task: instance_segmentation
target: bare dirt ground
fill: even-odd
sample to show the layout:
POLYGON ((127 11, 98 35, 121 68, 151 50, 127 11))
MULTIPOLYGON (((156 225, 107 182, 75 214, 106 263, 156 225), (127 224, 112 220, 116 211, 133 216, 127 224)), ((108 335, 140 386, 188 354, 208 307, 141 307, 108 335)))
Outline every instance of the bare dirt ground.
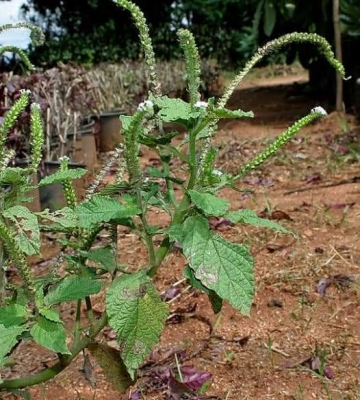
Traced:
MULTIPOLYGON (((52 381, 29 389, 33 399, 100 399, 169 399, 168 389, 161 376, 172 367, 176 373, 175 349, 181 364, 194 366, 198 371, 211 373, 211 385, 200 398, 230 400, 251 399, 360 399, 360 254, 359 233, 360 221, 359 182, 360 130, 353 119, 332 114, 305 129, 260 170, 248 176, 238 187, 249 189, 250 193, 223 191, 221 195, 232 200, 232 209, 252 208, 259 214, 276 220, 298 235, 298 239, 278 234, 268 230, 223 224, 214 220, 211 227, 233 242, 249 244, 255 258, 256 294, 250 317, 244 317, 226 303, 220 316, 214 316, 206 296, 188 288, 185 281, 179 284, 179 296, 171 304, 172 316, 149 363, 142 368, 137 385, 124 395, 113 390, 94 360, 97 384, 93 387, 79 370, 84 366, 82 356, 52 381), (330 278, 317 288, 319 280, 330 278)), ((304 95, 302 83, 305 76, 269 79, 258 78, 247 83, 235 93, 230 102, 231 107, 254 111, 256 119, 222 123, 216 141, 220 149, 217 168, 234 173, 241 164, 262 149, 286 127, 318 104, 318 99, 304 95)), ((16 350, 18 363, 8 372, 12 377, 26 370, 33 373, 42 369, 45 363, 51 365, 52 361, 47 354, 29 343, 16 350)), ((166 260, 155 282, 162 292, 182 280, 183 257, 174 251, 166 260)), ((122 262, 145 264, 145 251, 134 235, 125 231, 121 236, 122 262)), ((72 322, 74 309, 64 305, 64 319, 72 322)), ((142 162, 148 166, 157 162, 145 152, 142 162)), ((103 338, 115 346, 113 333, 108 330, 103 338)), ((157 214, 157 221, 161 226, 162 214, 157 214)))

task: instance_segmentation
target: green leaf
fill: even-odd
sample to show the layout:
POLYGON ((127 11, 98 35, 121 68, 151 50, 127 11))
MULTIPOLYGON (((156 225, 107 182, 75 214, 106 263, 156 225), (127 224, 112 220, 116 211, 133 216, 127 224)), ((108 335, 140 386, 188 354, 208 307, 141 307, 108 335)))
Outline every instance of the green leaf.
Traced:
POLYGON ((97 249, 93 250, 84 254, 88 259, 95 262, 99 264, 102 269, 104 269, 109 272, 113 273, 117 267, 117 264, 112 250, 110 246, 106 246, 108 247, 104 247, 97 249))
POLYGON ((55 322, 61 323, 61 321, 60 316, 58 311, 47 308, 41 308, 40 310, 39 308, 39 313, 48 320, 55 322))
POLYGON ((7 328, 0 324, 0 364, 1 366, 7 355, 18 341, 17 337, 27 330, 27 326, 23 325, 19 326, 12 326, 7 328))
POLYGON ((119 351, 105 344, 96 343, 92 343, 88 348, 90 352, 96 359, 98 363, 103 370, 106 377, 109 382, 113 385, 114 389, 120 392, 123 392, 129 387, 135 383, 131 378, 121 357, 119 351))
POLYGON ((38 322, 31 328, 30 333, 34 340, 39 344, 44 347, 57 353, 66 354, 71 354, 67 346, 66 341, 66 334, 64 326, 60 323, 48 320, 47 318, 40 316, 38 322))
POLYGON ((17 232, 16 240, 20 248, 25 254, 29 255, 40 254, 40 231, 37 218, 29 209, 23 206, 18 205, 7 209, 3 212, 3 216, 11 220, 15 223, 17 232))
MULTIPOLYGON (((6 391, 13 394, 17 396, 20 396, 26 400, 31 400, 31 396, 29 392, 27 390, 15 389, 6 389, 6 391)), ((1 384, 1 379, 0 382, 1 384)))
POLYGON ((246 224, 272 229, 281 233, 292 234, 291 232, 283 227, 279 224, 273 221, 266 219, 258 217, 256 213, 253 210, 245 209, 244 210, 240 210, 228 213, 223 217, 234 223, 238 223, 240 222, 246 224))
POLYGON ((65 228, 74 228, 78 226, 78 219, 75 213, 74 214, 74 210, 69 207, 64 207, 64 208, 51 212, 47 209, 41 212, 37 213, 41 218, 54 222, 60 225, 65 228))
POLYGON ((183 228, 182 224, 172 224, 168 229, 166 233, 168 234, 171 243, 172 242, 176 242, 174 241, 182 242, 183 234, 183 228))
POLYGON ((8 328, 12 326, 20 325, 20 324, 25 322, 25 318, 27 315, 27 310, 24 306, 17 304, 12 304, 4 307, 0 307, 0 325, 2 325, 6 328, 8 328))
POLYGON ((264 9, 264 26, 263 24, 264 33, 269 37, 272 33, 275 26, 276 20, 276 12, 275 7, 272 0, 265 0, 264 9))
POLYGON ((179 132, 171 132, 160 136, 144 135, 140 135, 139 142, 142 144, 146 145, 146 146, 154 148, 160 145, 166 145, 170 144, 172 139, 179 134, 177 133, 179 132))
POLYGON ((195 273, 195 277, 200 280, 202 284, 215 292, 222 298, 227 300, 242 313, 249 314, 254 296, 254 283, 253 260, 246 246, 231 243, 219 236, 213 233, 209 228, 208 220, 201 216, 196 216, 187 218, 184 224, 184 230, 183 251, 195 273))
POLYGON ((189 282, 191 286, 201 291, 206 294, 207 294, 212 306, 212 308, 215 314, 219 313, 220 312, 222 308, 223 302, 222 298, 217 295, 214 291, 209 289, 201 283, 201 281, 195 277, 194 272, 189 266, 186 266, 186 267, 183 272, 185 277, 186 277, 189 282))
POLYGON ((78 217, 80 227, 86 228, 90 228, 94 225, 103 222, 108 222, 112 220, 124 219, 139 213, 140 211, 135 204, 123 204, 116 200, 107 197, 99 196, 95 196, 89 201, 87 201, 80 204, 75 208, 75 213, 78 217))
POLYGON ((100 291, 103 284, 103 282, 87 277, 71 277, 64 278, 54 289, 51 289, 44 299, 44 304, 49 306, 67 301, 72 301, 79 300, 91 295, 96 294, 100 291))
POLYGON ((148 356, 159 339, 161 333, 164 328, 165 321, 168 315, 168 307, 160 298, 150 278, 146 275, 145 271, 141 271, 131 275, 122 275, 115 279, 108 290, 106 298, 106 309, 109 319, 109 324, 116 332, 120 347, 121 356, 125 364, 132 379, 134 379, 136 369, 148 356))
POLYGON ((240 110, 232 110, 220 108, 215 108, 211 110, 211 113, 219 119, 229 119, 238 118, 236 119, 243 118, 253 118, 254 116, 253 112, 252 111, 246 112, 239 109, 240 110))
POLYGON ((60 183, 69 179, 71 180, 78 179, 85 175, 87 172, 87 170, 82 168, 74 168, 76 169, 71 169, 63 171, 58 171, 44 178, 39 182, 39 186, 42 186, 51 184, 56 183, 60 183))
POLYGON ((189 190, 189 194, 193 203, 194 203, 196 207, 202 211, 206 216, 221 216, 225 214, 228 210, 230 204, 229 200, 221 199, 214 195, 209 193, 200 192, 195 190, 189 190))
POLYGON ((175 98, 169 98, 166 96, 159 98, 154 98, 154 104, 161 109, 159 111, 157 114, 164 122, 176 122, 185 123, 191 119, 196 118, 200 115, 200 111, 192 111, 190 104, 186 102, 181 99, 175 98))

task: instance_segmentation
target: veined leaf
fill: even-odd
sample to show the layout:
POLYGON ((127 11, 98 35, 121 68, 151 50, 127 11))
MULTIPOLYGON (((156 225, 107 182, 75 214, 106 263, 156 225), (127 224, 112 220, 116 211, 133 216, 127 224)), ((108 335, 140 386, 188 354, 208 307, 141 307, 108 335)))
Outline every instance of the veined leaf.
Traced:
POLYGON ((3 216, 15 222, 18 235, 16 236, 16 240, 20 248, 25 254, 29 255, 40 254, 40 231, 37 218, 29 209, 23 206, 18 205, 9 208, 3 212, 3 216))
POLYGON ((198 117, 201 113, 198 111, 192 111, 190 104, 186 102, 181 99, 175 98, 169 98, 166 96, 158 98, 154 98, 154 104, 161 109, 159 111, 157 114, 164 122, 176 122, 185 123, 190 119, 198 117))
POLYGON ((228 210, 230 203, 228 200, 222 199, 212 194, 208 193, 201 192, 194 190, 189 190, 189 194, 193 203, 194 203, 196 207, 202 211, 206 216, 221 216, 225 214, 228 210))
POLYGON ((2 325, 6 328, 7 328, 18 325, 25 322, 25 318, 27 315, 27 310, 24 306, 17 304, 12 304, 4 307, 0 307, 0 325, 2 325))
POLYGON ((75 213, 79 219, 79 225, 84 228, 90 228, 95 224, 102 222, 108 222, 112 220, 123 219, 138 214, 140 211, 135 204, 130 203, 125 205, 114 199, 101 196, 94 196, 91 200, 80 204, 75 209, 75 213))
POLYGON ((105 270, 112 273, 114 272, 117 266, 116 261, 114 255, 110 246, 106 246, 108 247, 104 247, 97 249, 92 250, 86 253, 81 253, 83 254, 90 260, 100 264, 100 267, 105 270))
POLYGON ((131 378, 121 357, 119 351, 107 345, 108 344, 92 343, 88 348, 91 353, 96 359, 98 363, 103 370, 106 377, 116 390, 123 392, 129 387, 135 383, 131 378))
POLYGON ((130 375, 131 379, 134 379, 136 370, 151 352, 153 347, 158 341, 168 315, 168 307, 160 298, 151 280, 144 271, 129 275, 122 275, 115 279, 107 292, 106 301, 106 309, 109 319, 109 324, 117 332, 117 339, 120 345, 120 353, 130 375))
POLYGON ((86 297, 98 293, 101 289, 103 282, 87 277, 72 277, 72 276, 64 279, 52 289, 49 292, 44 299, 44 304, 49 306, 63 302, 68 301, 73 301, 85 298, 86 297))
POLYGON ((47 308, 40 308, 38 312, 48 320, 55 322, 61 323, 61 321, 60 316, 58 311, 47 308))
POLYGON ((51 212, 47 209, 39 213, 37 213, 41 218, 49 220, 58 224, 65 228, 74 228, 78 226, 78 220, 74 212, 74 210, 69 207, 65 207, 61 209, 51 212))
POLYGON ((222 298, 217 295, 213 290, 209 289, 201 283, 201 281, 195 277, 194 272, 188 265, 184 270, 183 272, 185 277, 186 277, 189 282, 191 286, 201 291, 206 294, 207 294, 212 306, 212 308, 215 314, 219 313, 221 310, 223 303, 223 302, 222 298))
POLYGON ((246 224, 272 229, 281 233, 292 234, 292 233, 283 227, 279 224, 273 221, 266 219, 258 217, 256 213, 252 210, 248 209, 243 209, 245 210, 240 210, 228 213, 223 217, 229 220, 233 223, 238 223, 240 222, 246 224))
POLYGON ((4 325, 0 325, 0 364, 1 366, 3 362, 7 355, 18 341, 17 337, 27 330, 27 326, 23 325, 19 326, 12 326, 8 328, 4 327, 4 325))
POLYGON ((196 216, 187 218, 184 224, 184 230, 183 251, 195 273, 195 277, 200 280, 202 284, 212 290, 220 297, 227 300, 242 313, 249 314, 251 307, 254 294, 254 283, 253 260, 246 246, 230 243, 210 230, 208 222, 203 216, 196 216))
POLYGON ((87 170, 82 168, 74 168, 76 169, 71 169, 63 171, 56 171, 55 173, 45 177, 39 182, 39 186, 42 186, 55 183, 60 183, 69 179, 71 180, 78 179, 85 175, 87 172, 87 170))
POLYGON ((47 318, 40 316, 38 322, 31 328, 30 333, 34 340, 40 345, 57 353, 66 354, 71 354, 66 344, 66 334, 64 326, 60 323, 48 320, 47 318))

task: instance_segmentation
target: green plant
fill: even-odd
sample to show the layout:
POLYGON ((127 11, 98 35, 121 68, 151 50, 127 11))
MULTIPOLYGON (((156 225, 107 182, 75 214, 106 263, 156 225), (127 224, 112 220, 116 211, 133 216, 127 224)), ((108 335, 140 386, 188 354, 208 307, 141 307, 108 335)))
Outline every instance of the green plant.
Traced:
MULTIPOLYGON (((134 116, 121 116, 124 141, 90 187, 84 200, 78 204, 71 181, 81 176, 86 171, 68 169, 68 158, 62 158, 60 171, 40 181, 39 186, 61 181, 68 206, 51 214, 48 210, 34 214, 21 204, 27 200, 24 195, 30 189, 29 176, 39 165, 42 142, 42 126, 39 107, 32 105, 32 163, 28 169, 21 170, 7 167, 10 155, 2 145, 0 149, 0 175, 2 210, 0 221, 1 266, 15 266, 23 283, 7 282, 3 272, 1 281, 0 338, 0 365, 4 365, 19 342, 32 340, 57 354, 58 362, 36 374, 0 382, 0 389, 12 391, 49 380, 69 365, 79 353, 88 350, 95 357, 109 379, 117 389, 124 390, 136 380, 137 370, 159 339, 168 315, 168 307, 160 298, 152 280, 177 241, 187 261, 184 273, 191 285, 207 295, 216 314, 221 310, 223 300, 227 300, 242 313, 249 314, 254 294, 253 259, 247 246, 228 242, 209 228, 208 217, 222 217, 234 222, 274 229, 281 233, 290 233, 275 222, 260 218, 251 210, 229 211, 230 201, 216 196, 216 192, 225 186, 238 190, 236 186, 240 179, 267 160, 301 128, 324 115, 324 110, 319 107, 290 127, 264 151, 240 168, 236 176, 227 175, 213 168, 217 153, 211 142, 219 119, 253 117, 252 112, 225 109, 227 101, 242 79, 261 58, 273 51, 295 41, 314 43, 334 67, 344 76, 344 69, 334 58, 328 43, 317 35, 299 33, 287 35, 269 43, 258 51, 234 79, 220 99, 201 101, 199 55, 192 33, 181 29, 178 34, 185 59, 189 96, 189 101, 163 96, 156 72, 155 58, 145 19, 139 8, 128 0, 116 0, 117 4, 130 11, 139 30, 147 64, 149 68, 150 90, 148 99, 140 103, 134 116), (25 256, 40 252, 40 229, 56 233, 62 246, 61 254, 45 276, 35 276, 25 256), (143 241, 149 253, 146 265, 118 265, 118 225, 131 228, 143 241), (161 164, 159 168, 142 169, 138 155, 140 145, 147 146, 157 153, 161 164), (75 321, 68 338, 58 307, 62 303, 76 301, 75 321), (97 341, 97 336, 108 323, 116 331, 119 351, 97 341), (181 123, 187 135, 179 146, 172 145, 172 139, 183 132, 163 133, 163 123, 181 123), (149 223, 149 216, 154 208, 164 210, 171 221, 164 228, 149 223), (94 315, 91 296, 106 290, 106 308, 99 318, 94 315), (115 183, 99 188, 103 178, 116 161, 118 165, 115 183), (94 248, 95 241, 102 230, 109 230, 109 244, 100 248, 94 248), (174 158, 181 162, 181 168, 174 169, 171 162, 174 158), (86 308, 86 323, 81 321, 83 303, 86 308), (160 235, 162 239, 158 246, 154 239, 160 235)), ((30 92, 23 91, 20 98, 6 115, 0 129, 0 146, 7 132, 30 101, 30 92)))

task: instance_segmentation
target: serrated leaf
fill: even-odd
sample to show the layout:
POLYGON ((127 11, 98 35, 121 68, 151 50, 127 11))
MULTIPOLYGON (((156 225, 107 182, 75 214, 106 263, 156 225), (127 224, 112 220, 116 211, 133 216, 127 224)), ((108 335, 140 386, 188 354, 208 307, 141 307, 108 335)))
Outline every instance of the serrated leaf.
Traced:
POLYGON ((197 111, 192 111, 190 104, 186 102, 181 99, 175 98, 169 98, 166 96, 161 97, 153 100, 155 105, 160 108, 159 112, 156 114, 165 122, 176 122, 185 123, 191 119, 199 116, 201 112, 197 111))
POLYGON ((136 205, 131 203, 129 204, 123 204, 116 200, 107 197, 99 196, 95 196, 89 201, 87 201, 80 204, 75 208, 75 213, 79 219, 79 225, 84 228, 91 228, 95 224, 103 222, 108 222, 112 220, 125 219, 131 216, 138 214, 140 211, 136 205))
POLYGON ((215 292, 223 299, 227 300, 242 313, 249 314, 254 296, 254 281, 253 260, 248 248, 246 246, 230 243, 210 230, 208 222, 203 216, 196 216, 187 218, 184 224, 184 230, 183 251, 189 262, 190 266, 194 271, 196 278, 200 280, 202 284, 215 292))
POLYGON ((38 322, 31 328, 30 333, 36 343, 37 343, 44 347, 57 353, 66 354, 71 354, 67 346, 66 341, 66 334, 64 326, 60 323, 55 322, 51 321, 44 317, 40 316, 38 322))
POLYGON ((220 108, 215 108, 211 110, 211 113, 219 119, 230 119, 237 118, 235 119, 244 118, 253 118, 254 116, 253 112, 251 111, 248 112, 240 110, 232 110, 220 108))
POLYGON ((40 231, 38 221, 36 215, 32 213, 29 209, 23 206, 18 205, 9 208, 3 212, 3 216, 15 222, 17 233, 16 240, 20 248, 25 254, 29 255, 40 254, 40 231))
POLYGON ((38 215, 42 218, 56 223, 60 225, 65 228, 73 228, 78 226, 78 221, 77 217, 74 212, 74 210, 69 207, 65 207, 61 209, 51 212, 47 209, 37 214, 38 215))
POLYGON ((201 192, 194 190, 189 190, 189 194, 193 203, 194 203, 196 207, 202 211, 206 216, 221 216, 227 212, 230 204, 231 203, 227 200, 219 198, 213 194, 201 192))
POLYGON ((0 325, 2 325, 6 328, 19 325, 25 322, 25 318, 27 315, 27 310, 24 306, 17 304, 12 304, 4 307, 0 307, 0 325))
POLYGON ((109 382, 113 385, 114 389, 120 391, 118 392, 123 392, 129 387, 135 383, 131 378, 121 357, 119 351, 105 344, 93 343, 88 348, 91 353, 96 359, 98 363, 103 370, 106 377, 109 382))
POLYGON ((112 273, 114 272, 117 266, 114 254, 110 246, 106 246, 108 247, 104 247, 97 249, 93 250, 89 252, 85 255, 88 259, 97 263, 100 264, 100 267, 105 270, 112 273))
POLYGON ((44 304, 49 306, 67 301, 72 301, 79 300, 91 295, 96 294, 100 291, 103 284, 103 282, 93 279, 89 277, 79 277, 68 277, 64 279, 52 289, 49 292, 44 299, 44 304))
POLYGON ((135 371, 151 352, 154 346, 158 341, 168 315, 168 307, 160 298, 151 280, 144 271, 129 275, 123 275, 115 279, 108 290, 106 298, 106 309, 109 319, 109 324, 117 332, 117 339, 120 345, 120 353, 130 375, 131 379, 134 379, 135 371))
POLYGON ((183 228, 181 224, 172 224, 169 228, 166 233, 167 233, 171 242, 175 242, 176 241, 181 242, 183 237, 183 228))
POLYGON ((201 291, 207 295, 211 303, 213 311, 216 314, 220 312, 222 308, 223 302, 222 298, 217 295, 213 290, 209 289, 201 283, 201 281, 195 277, 194 272, 188 265, 184 270, 183 272, 185 277, 186 277, 189 282, 191 286, 201 291))
POLYGON ((8 328, 4 327, 4 325, 0 325, 0 365, 2 364, 7 355, 15 345, 18 341, 18 336, 19 336, 24 332, 27 330, 27 326, 23 325, 19 326, 12 326, 8 328))
POLYGON ((78 179, 85 175, 87 172, 87 170, 82 168, 74 168, 76 169, 71 169, 63 171, 56 171, 55 173, 45 177, 39 182, 39 186, 42 186, 51 184, 56 183, 60 183, 69 179, 71 180, 78 179))
POLYGON ((40 308, 38 312, 48 320, 55 322, 61 323, 61 321, 60 316, 58 311, 47 308, 40 308))
POLYGON ((248 209, 243 209, 245 210, 240 210, 228 213, 223 217, 229 220, 233 223, 237 223, 241 222, 242 223, 260 227, 269 228, 282 233, 289 234, 293 233, 286 229, 279 224, 273 221, 266 219, 258 217, 256 213, 252 210, 248 209))

